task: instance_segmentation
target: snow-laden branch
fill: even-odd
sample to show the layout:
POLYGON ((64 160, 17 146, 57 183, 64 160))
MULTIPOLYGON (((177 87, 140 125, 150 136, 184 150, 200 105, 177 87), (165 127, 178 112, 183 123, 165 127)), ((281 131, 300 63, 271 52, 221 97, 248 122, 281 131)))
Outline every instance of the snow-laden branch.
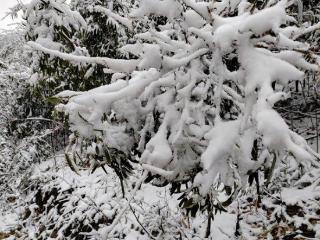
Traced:
POLYGON ((304 29, 299 29, 295 34, 293 38, 293 40, 295 40, 304 35, 315 31, 320 29, 320 22, 304 29))
POLYGON ((208 21, 211 22, 212 20, 211 13, 210 13, 208 5, 204 4, 200 4, 195 1, 191 0, 182 0, 182 1, 185 5, 189 7, 193 10, 203 18, 208 21))
POLYGON ((183 58, 179 58, 179 59, 172 57, 164 57, 162 65, 163 65, 164 69, 170 70, 173 69, 180 67, 187 64, 188 63, 193 59, 197 58, 204 55, 209 52, 209 49, 201 48, 203 49, 200 49, 183 58))
POLYGON ((98 12, 105 14, 105 15, 114 19, 118 22, 125 27, 126 27, 130 30, 132 30, 132 22, 127 18, 119 15, 104 7, 100 6, 95 6, 91 8, 93 9, 91 10, 98 12))
POLYGON ((154 174, 157 174, 164 177, 168 179, 168 178, 172 178, 174 175, 174 171, 167 171, 148 164, 142 164, 142 168, 154 174))
POLYGON ((115 91, 104 93, 99 93, 96 91, 88 91, 86 95, 82 95, 78 97, 77 96, 71 99, 78 103, 84 103, 82 104, 88 103, 88 99, 86 96, 93 99, 91 100, 94 101, 88 104, 92 104, 95 102, 102 106, 103 106, 107 109, 114 102, 126 98, 130 99, 140 95, 148 85, 159 78, 160 73, 154 69, 150 69, 150 70, 142 72, 137 73, 129 82, 125 87, 118 90, 119 91, 115 91))
POLYGON ((28 21, 34 22, 39 16, 40 18, 43 16, 33 15, 35 9, 43 9, 48 18, 51 14, 51 24, 54 22, 61 27, 62 25, 68 29, 72 26, 73 28, 78 29, 82 28, 85 29, 87 28, 87 23, 83 18, 78 11, 72 11, 69 6, 65 3, 49 0, 34 0, 22 7, 26 9, 24 9, 24 18, 30 20, 28 21), (40 5, 46 5, 46 3, 50 7, 47 9, 40 5), (56 14, 58 13, 60 17, 56 14))
POLYGON ((89 63, 94 64, 99 64, 104 66, 113 71, 118 72, 124 72, 129 73, 135 70, 139 62, 139 60, 133 60, 115 59, 103 57, 92 57, 73 55, 75 54, 64 53, 59 51, 46 48, 39 44, 31 41, 27 43, 27 44, 34 49, 50 55, 56 57, 58 57, 64 60, 72 62, 87 64, 89 63))

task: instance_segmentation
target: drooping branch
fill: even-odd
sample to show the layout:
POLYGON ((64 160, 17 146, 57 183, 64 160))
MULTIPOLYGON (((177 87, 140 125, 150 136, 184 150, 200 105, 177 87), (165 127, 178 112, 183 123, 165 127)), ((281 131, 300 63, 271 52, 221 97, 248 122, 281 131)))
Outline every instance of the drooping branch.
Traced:
POLYGON ((50 55, 56 57, 58 57, 64 60, 79 63, 86 64, 90 63, 91 64, 99 64, 104 66, 115 72, 122 72, 129 73, 135 70, 139 62, 139 60, 133 60, 115 59, 104 57, 96 57, 80 56, 68 53, 61 52, 59 51, 46 48, 39 44, 31 41, 27 43, 27 44, 34 49, 50 55))

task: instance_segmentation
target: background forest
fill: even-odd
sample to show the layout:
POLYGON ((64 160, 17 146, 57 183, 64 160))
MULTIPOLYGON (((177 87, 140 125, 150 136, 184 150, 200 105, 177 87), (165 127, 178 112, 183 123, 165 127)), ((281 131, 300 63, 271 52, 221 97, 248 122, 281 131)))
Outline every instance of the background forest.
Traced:
POLYGON ((27 4, 19 3, 12 8, 11 17, 23 13, 23 21, 17 28, 0 32, 0 239, 160 239, 169 240, 192 239, 320 239, 320 47, 320 3, 315 0, 224 0, 218 1, 176 0, 34 0, 27 4))

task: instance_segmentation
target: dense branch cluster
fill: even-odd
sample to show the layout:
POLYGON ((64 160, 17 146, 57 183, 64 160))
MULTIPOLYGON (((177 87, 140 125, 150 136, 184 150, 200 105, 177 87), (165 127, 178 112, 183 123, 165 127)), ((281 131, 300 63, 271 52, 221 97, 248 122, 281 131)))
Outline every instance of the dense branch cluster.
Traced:
MULTIPOLYGON (((108 148, 116 149, 128 156, 132 155, 134 150, 142 154, 139 159, 144 168, 169 180, 177 181, 195 177, 193 187, 198 187, 202 195, 206 195, 217 180, 227 186, 241 186, 248 174, 264 166, 270 166, 273 158, 287 153, 291 154, 304 166, 316 165, 316 155, 301 137, 291 131, 283 119, 273 108, 274 103, 289 97, 285 91, 289 82, 303 79, 303 70, 318 71, 319 57, 313 54, 310 62, 306 61, 302 52, 308 51, 308 44, 298 41, 301 36, 317 28, 319 24, 308 27, 300 27, 296 25, 296 20, 285 12, 293 3, 286 1, 270 2, 260 11, 246 1, 226 1, 213 3, 186 1, 151 1, 145 0, 129 14, 131 20, 150 15, 166 17, 164 23, 137 33, 133 39, 134 43, 123 46, 121 50, 135 56, 135 60, 81 57, 46 48, 38 43, 28 43, 34 48, 63 59, 78 62, 103 64, 108 72, 114 72, 111 84, 84 92, 62 92, 56 96, 69 100, 67 104, 59 105, 58 109, 68 113, 72 132, 81 138, 96 138, 108 148), (257 158, 253 159, 251 153, 256 140, 259 149, 257 158)), ((156 22, 150 17, 150 23, 156 22)))

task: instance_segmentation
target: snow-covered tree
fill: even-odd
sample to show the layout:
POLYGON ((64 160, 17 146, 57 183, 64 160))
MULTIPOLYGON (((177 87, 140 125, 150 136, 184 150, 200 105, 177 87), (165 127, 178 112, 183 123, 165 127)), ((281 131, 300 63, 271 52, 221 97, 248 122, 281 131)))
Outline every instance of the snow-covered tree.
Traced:
MULTIPOLYGON (((24 11, 24 15, 27 31, 26 38, 39 43, 48 48, 81 56, 98 56, 118 57, 119 53, 116 50, 120 44, 125 42, 129 27, 125 24, 119 24, 114 20, 115 12, 119 12, 123 13, 128 12, 127 6, 117 1, 83 1, 78 0, 72 1, 70 6, 64 1, 51 0, 45 1, 38 0, 21 6, 24 11)), ((45 54, 35 54, 33 64, 35 73, 32 78, 32 80, 38 88, 35 92, 46 97, 54 94, 62 90, 85 90, 108 83, 111 77, 103 73, 103 69, 95 64, 77 63, 67 61, 57 58, 51 58, 45 54)))
MULTIPOLYGON (((117 49, 126 43, 131 28, 132 27, 117 21, 114 19, 115 13, 125 15, 127 15, 129 11, 129 4, 130 3, 116 0, 74 0, 70 3, 72 9, 78 11, 87 23, 87 30, 80 36, 82 44, 86 47, 90 56, 95 57, 108 57, 117 58, 121 57, 121 53, 117 49)), ((87 77, 91 76, 92 79, 94 79, 96 86, 102 85, 110 82, 111 74, 105 74, 101 65, 93 64, 88 72, 87 77)))
MULTIPOLYGON (((19 4, 13 9, 18 12, 21 8, 24 13, 26 33, 26 39, 42 45, 49 49, 73 54, 79 56, 99 55, 113 57, 119 57, 120 53, 115 50, 121 44, 123 45, 126 41, 126 34, 133 28, 124 17, 114 13, 117 12, 124 14, 128 12, 127 5, 116 1, 109 2, 99 1, 74 1, 71 3, 74 10, 64 1, 52 0, 37 0, 25 5, 19 4), (100 41, 104 35, 105 37, 98 47, 92 39, 100 41), (82 13, 86 20, 81 15, 82 13)), ((40 52, 33 52, 31 56, 33 60, 32 67, 33 73, 29 81, 29 93, 32 100, 26 101, 31 105, 29 115, 35 117, 40 116, 50 118, 52 113, 52 107, 51 103, 56 103, 58 99, 50 97, 60 91, 65 90, 75 90, 73 91, 86 90, 110 82, 110 74, 104 74, 102 67, 94 63, 81 63, 72 61, 68 61, 40 52), (33 96, 38 96, 35 102, 33 96)), ((122 179, 127 174, 119 172, 119 175, 122 179)), ((130 170, 131 166, 127 163, 127 169, 130 170)), ((55 115, 60 120, 60 115, 55 115)), ((87 141, 82 144, 87 145, 87 141)))
POLYGON ((43 132, 43 122, 36 119, 32 119, 28 118, 30 113, 34 110, 35 106, 30 106, 33 101, 28 88, 28 82, 31 72, 29 65, 28 51, 23 48, 25 43, 24 36, 25 32, 21 29, 17 29, 1 33, 0 38, 1 43, 0 50, 0 107, 1 111, 0 118, 0 182, 2 183, 0 189, 0 210, 9 209, 6 203, 7 197, 19 195, 19 191, 23 191, 30 182, 30 173, 34 164, 48 157, 52 153, 46 137, 50 134, 43 132))
POLYGON ((112 83, 86 92, 63 92, 57 95, 69 102, 63 105, 58 105, 57 109, 69 114, 70 128, 74 133, 71 142, 74 146, 73 151, 80 149, 75 138, 95 138, 99 140, 88 149, 88 154, 97 154, 101 156, 101 163, 120 162, 118 155, 133 159, 140 154, 139 161, 144 169, 164 180, 176 183, 192 181, 192 187, 184 190, 185 197, 192 196, 195 205, 197 193, 208 197, 213 204, 217 204, 216 194, 224 189, 228 194, 237 192, 246 182, 249 174, 259 169, 270 168, 280 158, 287 154, 293 155, 299 164, 307 168, 313 165, 318 166, 316 153, 307 145, 305 140, 291 130, 282 118, 273 108, 274 104, 289 97, 286 87, 290 81, 302 80, 305 70, 318 71, 319 57, 310 51, 308 44, 298 41, 300 37, 318 28, 319 24, 312 26, 298 26, 296 20, 285 12, 295 1, 269 1, 261 9, 257 9, 255 4, 239 0, 215 2, 178 1, 168 0, 160 1, 144 0, 130 14, 130 19, 116 14, 114 20, 129 25, 133 21, 147 21, 150 15, 164 17, 162 23, 154 26, 152 17, 147 31, 134 35, 135 42, 122 47, 122 51, 137 56, 130 60, 80 56, 64 53, 56 49, 50 49, 40 42, 29 42, 29 46, 44 53, 68 61, 99 64, 104 66, 106 72, 113 72, 112 83), (117 153, 111 158, 107 150, 115 149, 117 153), (304 53, 310 53, 311 58, 309 63, 304 58, 304 53), (103 143, 108 149, 98 148, 103 143))
MULTIPOLYGON (((34 41, 43 45, 51 49, 67 52, 77 55, 88 55, 87 51, 81 44, 81 40, 75 36, 76 32, 79 36, 86 28, 86 22, 77 11, 72 11, 68 5, 64 1, 46 0, 37 0, 25 5, 21 5, 24 15, 27 41, 34 41)), ((86 73, 88 69, 87 64, 75 64, 56 58, 52 58, 48 55, 34 52, 32 57, 34 62, 32 66, 34 73, 30 80, 34 86, 34 93, 44 99, 62 90, 69 89, 86 89, 95 86, 88 81, 83 80, 86 73), (82 80, 79 80, 79 76, 82 80)))

